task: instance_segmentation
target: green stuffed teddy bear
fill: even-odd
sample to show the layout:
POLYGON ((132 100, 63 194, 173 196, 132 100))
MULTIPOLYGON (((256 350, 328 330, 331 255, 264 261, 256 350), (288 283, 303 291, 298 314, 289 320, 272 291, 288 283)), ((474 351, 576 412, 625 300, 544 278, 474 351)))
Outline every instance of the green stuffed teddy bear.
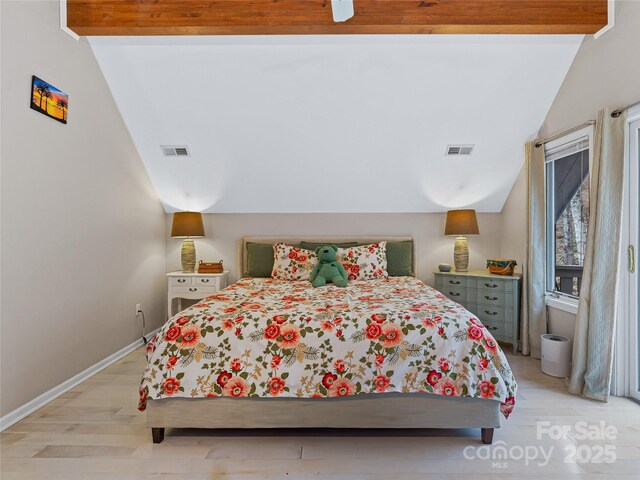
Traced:
POLYGON ((342 264, 336 260, 338 247, 335 245, 326 245, 315 249, 319 263, 313 269, 310 276, 310 281, 314 287, 318 287, 323 286, 330 282, 339 287, 347 287, 348 276, 342 264))

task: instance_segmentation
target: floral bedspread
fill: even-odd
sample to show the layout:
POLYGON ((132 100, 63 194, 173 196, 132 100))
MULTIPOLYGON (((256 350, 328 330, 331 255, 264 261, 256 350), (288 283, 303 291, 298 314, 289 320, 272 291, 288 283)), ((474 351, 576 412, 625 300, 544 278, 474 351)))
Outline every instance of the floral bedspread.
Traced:
POLYGON ((351 281, 346 289, 330 286, 315 289, 306 281, 293 282, 268 279, 244 279, 173 317, 161 329, 147 345, 148 363, 141 382, 139 408, 144 411, 147 399, 175 397, 295 397, 314 398, 390 392, 427 392, 440 395, 474 397, 501 401, 501 410, 506 418, 514 408, 517 385, 504 355, 492 336, 475 316, 434 289, 412 277, 392 277, 382 280, 351 281))

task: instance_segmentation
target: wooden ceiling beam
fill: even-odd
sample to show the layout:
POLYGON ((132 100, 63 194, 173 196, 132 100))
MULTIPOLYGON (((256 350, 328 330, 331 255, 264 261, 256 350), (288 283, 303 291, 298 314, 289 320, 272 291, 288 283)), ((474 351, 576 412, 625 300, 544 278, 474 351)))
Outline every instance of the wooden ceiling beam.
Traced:
POLYGON ((282 34, 593 34, 607 24, 607 0, 354 0, 355 16, 344 23, 333 22, 330 0, 67 0, 67 24, 70 29, 82 36, 113 35, 259 35, 282 34))

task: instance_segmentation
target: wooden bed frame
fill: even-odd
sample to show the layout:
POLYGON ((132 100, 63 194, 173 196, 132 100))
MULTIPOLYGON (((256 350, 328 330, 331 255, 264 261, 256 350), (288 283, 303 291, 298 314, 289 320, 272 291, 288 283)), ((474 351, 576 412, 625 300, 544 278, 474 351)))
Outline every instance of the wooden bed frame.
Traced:
MULTIPOLYGON (((205 428, 209 429, 234 428, 390 428, 394 429, 411 428, 447 429, 480 428, 482 442, 488 444, 492 443, 494 428, 500 428, 500 401, 472 398, 448 397, 426 393, 386 393, 382 394, 366 394, 348 397, 327 399, 287 398, 169 398, 147 401, 147 424, 152 430, 153 443, 159 443, 163 441, 165 428, 205 428)), ((287 243, 297 243, 304 241, 330 244, 353 241, 364 243, 383 241, 413 241, 410 237, 242 237, 239 246, 239 273, 246 271, 246 242, 263 243, 273 243, 280 241, 287 243)), ((416 275, 415 249, 414 245, 413 270, 416 275)))

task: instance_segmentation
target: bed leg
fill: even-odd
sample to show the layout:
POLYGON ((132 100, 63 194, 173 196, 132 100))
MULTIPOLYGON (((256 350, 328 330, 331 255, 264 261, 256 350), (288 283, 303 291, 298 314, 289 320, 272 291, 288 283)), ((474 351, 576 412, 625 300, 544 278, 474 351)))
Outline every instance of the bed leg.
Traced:
POLYGON ((494 431, 494 428, 481 428, 481 435, 482 443, 485 444, 492 444, 494 431))
POLYGON ((163 428, 152 427, 152 436, 153 442, 154 444, 158 444, 162 442, 164 438, 165 429, 163 428))

